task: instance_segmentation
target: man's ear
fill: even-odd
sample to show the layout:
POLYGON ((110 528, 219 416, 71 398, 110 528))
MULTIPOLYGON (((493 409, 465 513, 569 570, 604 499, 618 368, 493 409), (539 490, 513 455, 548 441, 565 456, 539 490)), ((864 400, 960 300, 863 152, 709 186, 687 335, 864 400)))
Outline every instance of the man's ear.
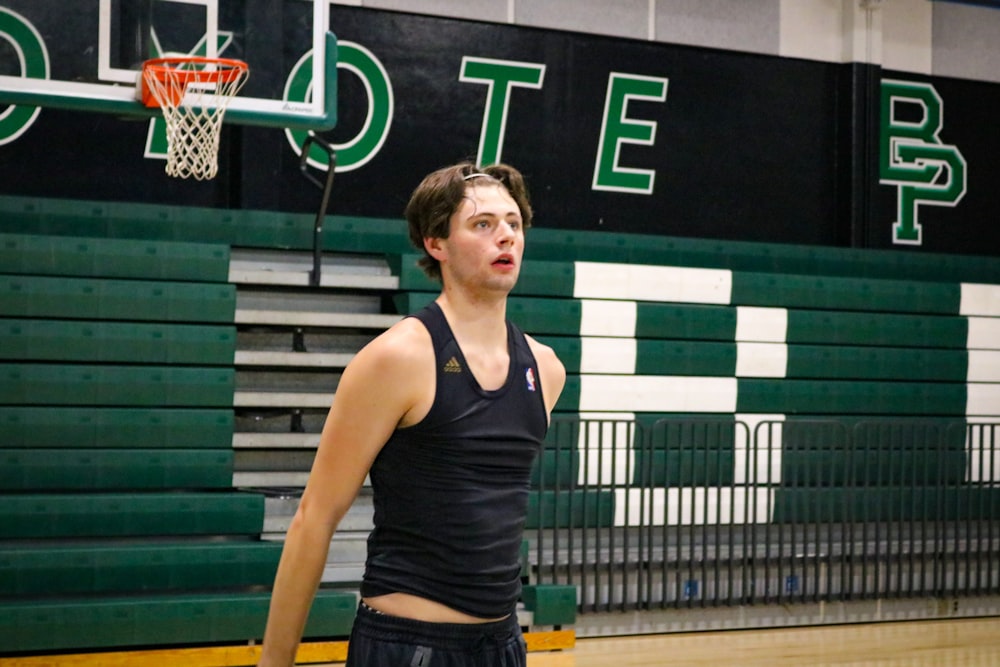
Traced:
POLYGON ((444 248, 444 243, 445 239, 431 237, 427 237, 423 239, 424 248, 429 255, 436 260, 440 261, 446 257, 446 251, 444 248))

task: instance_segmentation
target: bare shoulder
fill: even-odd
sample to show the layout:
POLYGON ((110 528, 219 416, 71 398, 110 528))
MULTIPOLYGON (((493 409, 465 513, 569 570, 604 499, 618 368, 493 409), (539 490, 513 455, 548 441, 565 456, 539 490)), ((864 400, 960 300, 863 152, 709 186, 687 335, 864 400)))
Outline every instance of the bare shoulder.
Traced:
POLYGON ((416 318, 404 318, 374 339, 358 353, 352 363, 365 366, 372 365, 385 367, 389 370, 425 360, 433 350, 430 335, 425 326, 416 318))
POLYGON ((530 336, 526 335, 526 339, 538 365, 547 410, 551 413, 565 385, 566 375, 565 367, 552 348, 537 341, 530 336))
POLYGON ((370 410, 385 411, 387 416, 402 421, 423 401, 428 390, 427 379, 433 375, 433 348, 430 336, 423 324, 413 318, 406 318, 378 336, 359 351, 344 370, 338 385, 335 406, 338 397, 345 400, 350 399, 352 410, 359 410, 359 402, 370 405, 370 410))

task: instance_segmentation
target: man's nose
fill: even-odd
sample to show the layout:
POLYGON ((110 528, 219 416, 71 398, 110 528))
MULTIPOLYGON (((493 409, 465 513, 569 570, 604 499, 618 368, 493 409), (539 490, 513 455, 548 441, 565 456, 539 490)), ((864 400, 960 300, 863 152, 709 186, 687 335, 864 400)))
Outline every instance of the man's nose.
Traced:
POLYGON ((512 226, 507 221, 503 221, 499 224, 498 239, 499 243, 513 243, 515 236, 515 232, 512 226))

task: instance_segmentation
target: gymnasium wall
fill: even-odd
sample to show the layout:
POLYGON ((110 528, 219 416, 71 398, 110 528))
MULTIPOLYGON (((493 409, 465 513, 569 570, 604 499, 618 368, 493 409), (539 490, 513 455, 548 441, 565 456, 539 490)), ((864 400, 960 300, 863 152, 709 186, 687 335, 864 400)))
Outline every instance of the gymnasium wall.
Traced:
MULTIPOLYGON (((461 158, 510 161, 527 173, 535 198, 539 227, 833 246, 884 248, 995 255, 1000 250, 999 203, 992 194, 1000 169, 994 157, 1000 150, 993 110, 1000 107, 1000 50, 994 45, 1000 12, 982 5, 922 0, 846 1, 624 0, 615 3, 612 21, 603 2, 427 2, 337 2, 331 9, 331 27, 341 42, 339 126, 323 135, 338 146, 338 169, 330 211, 346 215, 398 217, 413 185, 429 170, 461 158)), ((46 109, 16 137, 0 138, 0 194, 307 212, 318 209, 320 194, 300 173, 298 151, 304 136, 269 128, 227 127, 223 135, 220 176, 209 184, 175 181, 162 174, 162 156, 145 156, 150 124, 96 114, 46 109)), ((309 93, 295 78, 295 65, 310 45, 284 43, 281 58, 255 65, 253 78, 288 78, 288 100, 309 93)), ((79 49, 86 25, 49 19, 42 34, 50 51, 79 49)), ((285 3, 273 23, 293 24, 309 3, 285 3)), ((0 5, 25 12, 52 0, 0 0, 0 5)), ((0 51, 5 70, 14 68, 10 48, 0 51)), ((325 170, 324 155, 314 155, 311 168, 325 170)))
MULTIPOLYGON (((600 529, 681 525, 695 537, 712 499, 749 498, 742 511, 705 519, 705 529, 758 525, 780 555, 801 524, 861 525, 858 558, 841 558, 842 537, 796 561, 734 558, 722 566, 717 544, 704 552, 742 582, 775 582, 778 602, 867 597, 994 594, 996 548, 982 526, 1000 507, 995 449, 1000 396, 997 199, 1000 11, 976 5, 915 0, 885 0, 869 13, 855 0, 509 0, 361 2, 334 5, 330 24, 341 42, 339 127, 324 135, 339 146, 339 170, 326 231, 327 250, 391 256, 401 281, 396 306, 404 314, 434 294, 407 256, 398 218, 410 190, 425 171, 462 157, 510 160, 528 173, 538 220, 510 315, 559 351, 570 373, 556 419, 574 437, 581 417, 598 422, 593 444, 568 436, 547 445, 531 528, 564 529, 576 500, 544 504, 567 486, 612 508, 600 529), (868 534, 902 519, 928 526, 952 519, 978 541, 944 542, 915 569, 908 541, 887 548, 868 534), (816 436, 881 419, 899 421, 907 436, 940 431, 944 443, 855 437, 845 442, 816 436), (672 442, 663 416, 729 433, 710 446, 672 442), (901 564, 883 582, 916 570, 921 579, 895 588, 866 577, 865 564, 888 554, 901 564), (802 573, 843 562, 849 584, 858 565, 860 586, 831 587, 802 573), (620 438, 602 455, 603 419, 663 438, 620 438), (967 578, 951 578, 953 560, 967 578)), ((220 177, 205 184, 168 179, 161 158, 145 156, 152 123, 47 108, 23 131, 0 142, 0 233, 5 236, 0 430, 6 435, 0 534, 26 543, 7 550, 0 577, 8 586, 0 634, 18 638, 17 651, 237 642, 260 633, 278 548, 255 538, 281 524, 260 496, 231 490, 250 469, 249 436, 317 436, 295 430, 302 404, 275 404, 270 423, 238 394, 269 385, 248 378, 245 333, 260 323, 240 318, 239 295, 255 285, 229 285, 230 251, 307 249, 320 192, 300 174, 295 134, 267 128, 226 127, 220 177), (102 577, 80 576, 82 557, 90 567, 102 577)), ((745 602, 749 587, 709 593, 704 562, 691 550, 685 566, 661 557, 662 578, 679 584, 661 603, 745 602)), ((36 9, 48 48, 74 54, 93 25, 50 11, 64 0, 0 0, 0 8, 36 9)), ((353 616, 354 596, 331 588, 319 597, 316 636, 340 636, 353 616)), ((253 72, 256 79, 290 78, 308 45, 295 43, 253 72)), ((311 452, 303 444, 269 457, 267 474, 306 474, 311 452)), ((294 23, 308 3, 289 0, 271 23, 294 23)), ((299 360, 261 372, 284 383, 308 354, 295 350, 299 360)), ((15 51, 0 29, 0 71, 14 69, 15 51)), ((267 334, 295 345, 288 311, 267 334)), ((294 303, 299 291, 282 286, 275 291, 294 303)), ((764 583, 756 600, 776 602, 764 583)), ((330 385, 314 392, 327 408, 330 385)))

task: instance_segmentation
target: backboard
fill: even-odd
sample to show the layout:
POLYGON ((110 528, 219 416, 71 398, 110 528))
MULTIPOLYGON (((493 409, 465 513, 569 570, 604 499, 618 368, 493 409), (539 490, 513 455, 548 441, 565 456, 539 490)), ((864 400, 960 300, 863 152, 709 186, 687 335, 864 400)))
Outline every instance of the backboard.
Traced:
POLYGON ((90 111, 147 118, 160 112, 143 106, 136 98, 137 77, 145 59, 168 56, 197 56, 238 59, 249 63, 249 82, 230 105, 224 120, 231 123, 300 129, 326 130, 336 125, 336 38, 329 29, 329 0, 71 0, 0 0, 0 121, 19 105, 90 111), (307 80, 308 94, 289 99, 288 90, 292 70, 299 81, 307 80))

